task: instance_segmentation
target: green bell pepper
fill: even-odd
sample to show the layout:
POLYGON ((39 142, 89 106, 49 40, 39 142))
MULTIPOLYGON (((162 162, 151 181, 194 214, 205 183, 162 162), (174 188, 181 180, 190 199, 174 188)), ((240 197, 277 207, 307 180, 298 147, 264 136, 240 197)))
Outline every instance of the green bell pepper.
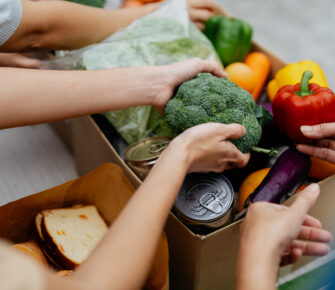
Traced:
POLYGON ((228 65, 234 62, 242 62, 250 50, 251 46, 252 35, 253 31, 251 26, 247 23, 241 20, 224 16, 213 16, 207 20, 205 28, 205 34, 213 44, 224 66, 228 65))

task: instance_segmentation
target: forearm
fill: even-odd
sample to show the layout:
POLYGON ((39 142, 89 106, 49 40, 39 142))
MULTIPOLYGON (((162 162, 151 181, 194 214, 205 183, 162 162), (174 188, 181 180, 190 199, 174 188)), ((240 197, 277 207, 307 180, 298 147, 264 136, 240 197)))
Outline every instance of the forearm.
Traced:
POLYGON ((159 239, 170 210, 187 171, 187 160, 183 158, 182 148, 178 153, 178 148, 171 145, 163 154, 160 159, 144 182, 127 205, 113 225, 106 237, 94 253, 83 266, 78 269, 77 276, 93 279, 103 287, 113 287, 113 289, 137 289, 143 284, 146 277, 156 250, 159 239), (129 273, 131 273, 131 279, 129 279, 129 273))
POLYGON ((0 47, 0 51, 7 52, 41 49, 55 50, 58 49, 65 49, 70 50, 80 48, 100 41, 122 28, 130 24, 132 21, 153 11, 158 7, 156 4, 130 9, 105 10, 63 1, 38 1, 22 0, 23 9, 22 20, 18 28, 14 34, 4 45, 0 47))
POLYGON ((277 275, 279 266, 279 258, 277 257, 275 248, 271 248, 264 238, 263 238, 261 242, 257 244, 252 241, 240 244, 239 252, 236 270, 235 274, 236 278, 236 290, 272 290, 276 289, 277 275))
POLYGON ((102 112, 140 105, 146 105, 151 104, 154 96, 159 94, 159 89, 153 81, 155 78, 155 69, 147 68, 143 69, 139 68, 133 69, 132 68, 90 71, 53 71, 29 70, 10 68, 0 68, 0 85, 1 89, 0 108, 1 113, 0 128, 5 128, 47 122, 84 115, 102 112))

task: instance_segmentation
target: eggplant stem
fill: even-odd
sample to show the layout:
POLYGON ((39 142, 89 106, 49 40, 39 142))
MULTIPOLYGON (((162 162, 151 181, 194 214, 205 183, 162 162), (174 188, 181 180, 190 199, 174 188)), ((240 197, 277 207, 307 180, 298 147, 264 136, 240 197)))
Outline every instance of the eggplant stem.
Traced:
POLYGON ((277 155, 278 153, 278 151, 273 148, 269 149, 266 149, 258 147, 252 147, 252 149, 251 150, 255 152, 260 153, 266 154, 270 157, 273 157, 277 155))

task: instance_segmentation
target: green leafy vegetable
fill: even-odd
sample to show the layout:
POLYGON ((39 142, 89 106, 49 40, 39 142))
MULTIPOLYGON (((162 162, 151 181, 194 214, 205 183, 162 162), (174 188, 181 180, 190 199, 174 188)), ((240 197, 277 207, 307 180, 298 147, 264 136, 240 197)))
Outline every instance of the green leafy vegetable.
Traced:
POLYGON ((246 129, 246 133, 242 138, 231 140, 242 153, 250 152, 259 143, 262 133, 262 127, 258 120, 263 124, 269 116, 263 111, 258 109, 251 95, 246 91, 240 88, 235 84, 227 79, 218 78, 210 74, 200 74, 195 78, 182 84, 179 88, 174 98, 169 101, 165 109, 165 117, 168 124, 179 134, 186 129, 202 123, 211 122, 218 122, 226 124, 237 123, 243 125, 246 129))

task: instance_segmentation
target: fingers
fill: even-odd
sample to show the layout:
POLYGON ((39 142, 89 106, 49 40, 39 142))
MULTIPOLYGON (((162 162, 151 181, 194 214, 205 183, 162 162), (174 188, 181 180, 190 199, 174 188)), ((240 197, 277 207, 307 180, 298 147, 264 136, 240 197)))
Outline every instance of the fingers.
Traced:
POLYGON ((244 136, 246 132, 246 131, 245 127, 239 124, 231 124, 227 125, 223 124, 218 124, 219 130, 215 132, 217 133, 215 134, 220 134, 221 137, 222 135, 222 140, 231 139, 238 139, 244 136))
POLYGON ((224 10, 223 9, 216 1, 212 0, 188 0, 188 4, 190 9, 194 8, 199 9, 206 9, 211 11, 216 14, 222 14, 224 10))
POLYGON ((335 140, 329 139, 323 139, 316 141, 315 145, 318 147, 322 147, 332 149, 330 150, 335 150, 335 140))
POLYGON ((280 266, 284 266, 296 263, 303 254, 302 250, 298 248, 292 248, 289 252, 289 253, 282 255, 281 262, 280 266))
POLYGON ((310 209, 314 204, 319 196, 320 190, 319 186, 316 184, 311 184, 311 185, 306 188, 306 189, 302 191, 294 202, 290 207, 289 209, 292 219, 296 222, 298 222, 302 224, 305 219, 305 216, 310 209))
POLYGON ((297 237, 297 239, 309 241, 318 242, 329 243, 332 239, 332 234, 326 230, 320 229, 315 228, 306 226, 302 226, 300 230, 300 232, 297 237))
POLYGON ((190 9, 190 10, 189 14, 192 21, 195 22, 200 22, 205 23, 212 15, 213 17, 213 13, 206 9, 190 9))
POLYGON ((199 59, 195 58, 197 59, 190 59, 195 63, 196 67, 196 74, 203 72, 204 73, 210 73, 218 77, 222 77, 227 78, 228 76, 228 74, 223 70, 222 66, 215 61, 207 61, 199 59))
POLYGON ((301 126, 301 131, 306 137, 314 139, 322 139, 328 137, 335 137, 335 123, 324 123, 322 124, 321 124, 313 126, 301 126))
POLYGON ((238 150, 235 146, 235 145, 230 142, 223 142, 222 144, 221 151, 223 155, 222 162, 226 165, 225 169, 229 169, 233 167, 237 167, 241 168, 245 166, 249 162, 250 156, 250 154, 244 154, 238 150))
POLYGON ((330 149, 322 147, 318 147, 302 144, 300 144, 296 146, 297 150, 301 152, 314 157, 320 159, 333 163, 335 163, 335 150, 330 149))
POLYGON ((198 58, 194 58, 188 60, 171 64, 164 67, 169 69, 165 72, 167 72, 167 76, 171 79, 171 84, 173 88, 188 80, 192 79, 200 73, 210 73, 218 77, 225 77, 229 76, 224 71, 222 67, 218 62, 214 61, 210 61, 204 60, 198 58))
POLYGON ((30 68, 37 69, 39 66, 39 60, 27 57, 23 55, 19 54, 17 54, 15 59, 15 63, 17 67, 26 68, 30 68))
POLYGON ((306 214, 305 219, 302 225, 316 228, 321 228, 321 222, 317 219, 309 215, 307 215, 306 214))
POLYGON ((292 244, 292 248, 297 248, 301 250, 303 255, 314 256, 322 256, 328 254, 330 250, 329 245, 325 244, 325 243, 302 241, 295 240, 292 244))
POLYGON ((196 27, 200 30, 203 31, 205 28, 205 24, 202 22, 193 22, 196 27))

